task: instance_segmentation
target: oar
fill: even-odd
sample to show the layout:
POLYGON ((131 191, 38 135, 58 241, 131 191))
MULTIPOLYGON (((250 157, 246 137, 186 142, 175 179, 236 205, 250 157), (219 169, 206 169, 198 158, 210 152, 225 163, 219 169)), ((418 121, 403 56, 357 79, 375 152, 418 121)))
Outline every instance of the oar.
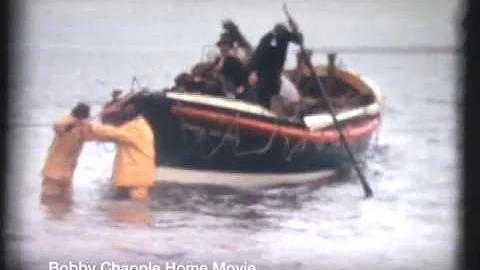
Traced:
POLYGON ((134 84, 137 83, 138 83, 137 80, 136 76, 133 76, 131 83, 130 92, 130 93, 134 93, 134 84))
MULTIPOLYGON (((326 102, 329 113, 332 115, 333 121, 338 132, 342 143, 349 156, 352 163, 358 175, 366 197, 368 198, 373 196, 373 192, 366 179, 360 169, 356 160, 355 159, 353 154, 343 133, 337 120, 334 112, 333 107, 325 90, 322 83, 316 74, 315 70, 310 60, 307 55, 302 41, 299 45, 300 46, 301 54, 305 59, 307 67, 310 69, 311 73, 315 75, 317 85, 320 90, 322 97, 326 102)), ((290 26, 294 32, 298 32, 298 26, 291 16, 288 11, 285 2, 283 5, 283 10, 288 20, 290 26)))

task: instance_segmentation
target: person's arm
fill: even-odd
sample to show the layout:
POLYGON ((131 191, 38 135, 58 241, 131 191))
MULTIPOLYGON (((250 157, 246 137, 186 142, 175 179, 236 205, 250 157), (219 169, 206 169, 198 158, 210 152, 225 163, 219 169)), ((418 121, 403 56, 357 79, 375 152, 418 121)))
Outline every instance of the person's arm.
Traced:
POLYGON ((71 123, 69 124, 61 123, 55 123, 53 126, 53 128, 56 134, 60 134, 65 132, 66 131, 70 130, 73 126, 75 124, 71 123))
POLYGON ((60 135, 64 133, 69 131, 75 126, 76 122, 75 118, 70 115, 66 115, 62 120, 58 121, 53 124, 53 128, 54 132, 58 135, 60 135))
POLYGON ((215 65, 213 67, 213 71, 215 72, 219 72, 223 69, 225 60, 225 57, 224 56, 220 56, 214 61, 215 65))
POLYGON ((122 126, 118 127, 112 125, 104 124, 95 124, 91 123, 86 127, 85 138, 86 141, 106 141, 124 143, 130 143, 130 138, 125 130, 122 126))
POLYGON ((265 51, 269 45, 273 37, 271 33, 268 33, 262 37, 258 45, 250 58, 248 63, 246 66, 247 73, 251 73, 257 70, 259 65, 260 57, 262 57, 265 53, 265 51))
POLYGON ((299 45, 303 45, 303 34, 300 32, 290 32, 289 37, 288 36, 289 41, 293 42, 299 45))

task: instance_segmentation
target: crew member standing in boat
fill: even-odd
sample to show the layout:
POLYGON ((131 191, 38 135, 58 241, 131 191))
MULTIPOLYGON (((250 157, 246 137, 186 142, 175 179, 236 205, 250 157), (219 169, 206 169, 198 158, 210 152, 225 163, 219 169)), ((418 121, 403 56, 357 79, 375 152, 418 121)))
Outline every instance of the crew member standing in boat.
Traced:
POLYGON ((197 92, 210 95, 228 96, 238 98, 246 98, 247 80, 247 76, 245 68, 245 64, 250 56, 252 50, 251 46, 239 30, 237 25, 232 20, 223 20, 222 25, 224 32, 220 34, 220 38, 216 45, 219 50, 219 54, 212 55, 210 59, 205 62, 196 63, 190 73, 182 73, 175 78, 175 82, 174 91, 191 92, 197 92))
POLYGON ((128 194, 128 197, 135 200, 144 201, 150 198, 149 194, 150 188, 154 185, 155 171, 154 133, 145 118, 141 115, 136 106, 132 104, 128 104, 121 109, 122 122, 114 123, 114 125, 106 124, 91 124, 87 134, 86 139, 90 141, 102 141, 113 142, 117 144, 117 150, 113 172, 113 178, 117 197, 122 197, 123 194, 128 194))
POLYGON ((297 54, 297 65, 294 76, 294 81, 301 91, 302 96, 308 98, 321 98, 321 93, 318 87, 315 76, 308 67, 306 63, 309 61, 311 62, 313 51, 309 49, 305 50, 305 54, 300 51, 297 54))
POLYGON ((223 77, 224 85, 227 89, 227 92, 232 93, 236 96, 242 95, 245 91, 245 89, 247 82, 247 74, 244 66, 240 59, 235 56, 233 52, 234 43, 232 38, 230 37, 228 33, 222 33, 217 45, 220 51, 220 55, 215 61, 215 70, 223 77))
POLYGON ((72 183, 73 175, 77 165, 78 158, 82 150, 88 125, 87 119, 90 114, 90 107, 84 103, 78 103, 72 110, 70 114, 66 115, 62 120, 54 124, 55 137, 50 147, 47 159, 42 171, 42 178, 43 176, 41 202, 46 203, 56 201, 71 202, 72 198, 72 183))
POLYGON ((233 53, 243 64, 247 64, 249 59, 252 55, 253 49, 252 45, 247 41, 245 37, 240 31, 237 25, 230 19, 227 19, 222 22, 222 27, 227 35, 231 38, 234 43, 233 49, 233 53))
POLYGON ((271 97, 279 93, 281 85, 281 77, 285 62, 288 45, 291 41, 297 44, 303 43, 303 37, 301 33, 291 31, 283 24, 277 24, 272 31, 269 32, 262 37, 249 62, 247 68, 248 73, 250 74, 248 79, 250 84, 254 85, 257 93, 259 103, 266 108, 270 108, 271 97))
POLYGON ((111 95, 112 99, 107 103, 105 104, 104 108, 108 107, 109 105, 113 104, 119 100, 122 94, 122 90, 118 89, 116 89, 112 91, 111 95))

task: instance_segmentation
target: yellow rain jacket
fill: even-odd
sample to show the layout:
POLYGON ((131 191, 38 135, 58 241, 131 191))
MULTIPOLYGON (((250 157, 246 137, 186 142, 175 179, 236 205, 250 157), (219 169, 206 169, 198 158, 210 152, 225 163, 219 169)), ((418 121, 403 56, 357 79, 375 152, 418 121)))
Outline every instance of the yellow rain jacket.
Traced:
POLYGON ((120 126, 92 124, 87 136, 87 140, 98 141, 109 141, 117 143, 117 150, 113 172, 113 179, 117 187, 153 187, 155 176, 155 161, 154 138, 153 132, 150 126, 142 116, 138 116, 120 126))
POLYGON ((67 115, 62 119, 54 124, 55 137, 50 147, 48 154, 47 159, 42 171, 42 175, 44 179, 50 179, 64 181, 71 181, 73 177, 73 174, 77 164, 77 161, 83 147, 83 143, 85 142, 85 136, 88 130, 86 121, 76 119, 71 115, 67 115))

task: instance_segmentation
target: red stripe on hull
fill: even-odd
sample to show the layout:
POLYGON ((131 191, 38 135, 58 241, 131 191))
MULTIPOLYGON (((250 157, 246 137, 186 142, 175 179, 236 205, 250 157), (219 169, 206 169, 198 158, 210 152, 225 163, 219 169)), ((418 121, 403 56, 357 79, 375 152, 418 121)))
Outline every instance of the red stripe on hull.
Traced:
MULTIPOLYGON (((250 131, 270 135, 274 133, 278 135, 282 135, 290 139, 305 140, 309 142, 320 143, 340 143, 340 136, 337 130, 333 128, 326 130, 314 131, 292 127, 287 127, 276 124, 260 121, 239 116, 239 117, 224 114, 207 110, 194 108, 182 105, 175 105, 172 109, 172 113, 176 115, 198 120, 208 121, 209 122, 228 125, 237 124, 240 128, 244 128, 250 131)), ((379 127, 381 120, 380 115, 363 123, 354 125, 350 125, 342 130, 345 137, 349 142, 355 141, 369 136, 379 127)))

